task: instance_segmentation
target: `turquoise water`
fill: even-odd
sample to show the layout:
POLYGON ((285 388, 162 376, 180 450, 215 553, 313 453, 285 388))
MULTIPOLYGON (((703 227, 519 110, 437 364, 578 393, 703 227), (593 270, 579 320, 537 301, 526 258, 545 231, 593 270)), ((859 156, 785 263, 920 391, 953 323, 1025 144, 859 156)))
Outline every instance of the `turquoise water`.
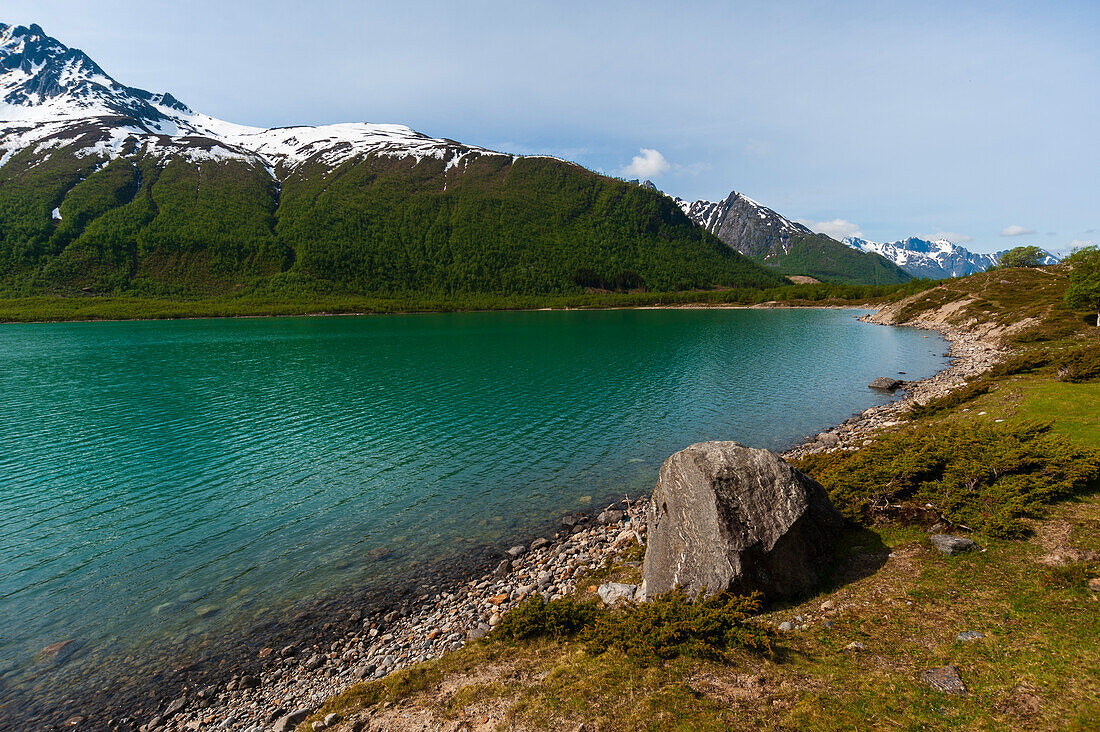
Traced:
POLYGON ((46 643, 78 638, 83 654, 183 633, 209 632, 389 573, 409 572, 416 562, 458 554, 475 542, 505 542, 554 516, 614 495, 635 495, 650 488, 663 458, 700 439, 734 439, 756 447, 781 448, 887 398, 865 386, 873 377, 906 371, 911 379, 927 376, 944 366, 942 339, 919 331, 856 323, 853 310, 634 310, 18 325, 0 326, 0 583, 0 671, 14 678, 46 643))

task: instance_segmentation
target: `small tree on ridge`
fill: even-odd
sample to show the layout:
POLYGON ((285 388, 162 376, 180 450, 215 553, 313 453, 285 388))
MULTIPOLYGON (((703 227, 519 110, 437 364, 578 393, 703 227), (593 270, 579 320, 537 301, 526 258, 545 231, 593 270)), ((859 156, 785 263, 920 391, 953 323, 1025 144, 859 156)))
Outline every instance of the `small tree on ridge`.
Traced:
POLYGON ((1070 307, 1093 310, 1097 312, 1097 326, 1100 326, 1100 250, 1095 246, 1089 246, 1076 251, 1063 261, 1073 266, 1069 276, 1070 284, 1065 293, 1065 301, 1070 307))
POLYGON ((1003 267, 1036 267, 1040 265, 1043 259, 1043 253, 1041 249, 1035 246, 1020 246, 1009 250, 1004 253, 998 261, 998 266, 1003 267))

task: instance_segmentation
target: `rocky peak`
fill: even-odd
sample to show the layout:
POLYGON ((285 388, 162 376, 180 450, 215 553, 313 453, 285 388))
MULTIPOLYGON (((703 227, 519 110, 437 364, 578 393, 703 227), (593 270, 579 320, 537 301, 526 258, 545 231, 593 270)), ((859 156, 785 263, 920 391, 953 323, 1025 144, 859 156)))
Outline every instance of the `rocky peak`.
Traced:
POLYGON ((690 202, 678 198, 674 199, 688 217, 738 251, 748 256, 766 259, 789 254, 792 236, 796 234, 812 234, 809 229, 786 218, 776 212, 733 190, 724 200, 717 202, 702 200, 690 202))
POLYGON ((169 118, 158 106, 182 112, 191 111, 168 93, 158 95, 119 84, 81 50, 69 47, 45 33, 40 25, 14 26, 0 24, 0 116, 7 118, 35 119, 39 117, 58 118, 76 118, 111 115, 125 117, 156 127, 169 118))

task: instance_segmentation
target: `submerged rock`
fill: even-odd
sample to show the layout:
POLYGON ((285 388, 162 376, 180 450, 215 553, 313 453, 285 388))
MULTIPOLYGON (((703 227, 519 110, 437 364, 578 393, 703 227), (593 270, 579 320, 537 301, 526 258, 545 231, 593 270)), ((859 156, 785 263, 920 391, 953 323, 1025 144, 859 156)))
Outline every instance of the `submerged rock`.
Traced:
POLYGON ((74 639, 70 639, 53 643, 42 648, 35 657, 35 661, 40 664, 48 664, 59 665, 64 663, 69 660, 72 656, 80 647, 80 642, 74 639))
POLYGON ((643 565, 644 593, 650 598, 679 586, 693 596, 728 591, 745 594, 760 590, 768 598, 796 595, 813 589, 829 562, 843 519, 830 502, 823 487, 769 451, 749 448, 734 442, 707 442, 690 446, 665 460, 647 511, 647 548, 643 565))

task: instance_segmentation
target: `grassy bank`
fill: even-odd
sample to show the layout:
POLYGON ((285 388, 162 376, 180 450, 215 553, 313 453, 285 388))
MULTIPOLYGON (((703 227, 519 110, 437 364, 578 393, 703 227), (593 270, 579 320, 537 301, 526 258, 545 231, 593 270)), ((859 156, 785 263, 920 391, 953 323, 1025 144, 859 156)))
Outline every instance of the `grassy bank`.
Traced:
MULTIPOLYGON (((690 624, 676 638, 684 653, 640 655, 591 641, 601 622, 512 642, 499 632, 447 656, 356 687, 328 703, 300 729, 334 711, 342 716, 344 729, 584 729, 591 730, 680 729, 1094 729, 1100 710, 1100 600, 1087 581, 1100 575, 1100 374, 1088 370, 1100 348, 1100 331, 1060 303, 1065 282, 1059 270, 1010 271, 980 275, 895 299, 896 319, 977 329, 1005 340, 1015 353, 1004 365, 977 379, 955 396, 917 410, 857 451, 804 460, 802 467, 823 482, 851 521, 840 547, 834 572, 818 593, 797 603, 769 608, 761 621, 793 624, 765 650, 735 644, 720 655, 693 652, 690 624), (984 551, 945 558, 930 546, 930 523, 966 524, 984 551), (955 665, 968 691, 961 695, 946 695, 921 682, 923 669, 955 665), (982 634, 975 641, 958 638, 966 630, 982 634)), ((582 601, 603 580, 638 580, 637 549, 579 583, 582 601)))
POLYGON ((932 285, 924 280, 903 285, 871 286, 817 284, 795 285, 764 289, 743 288, 718 290, 640 293, 587 293, 548 295, 515 295, 473 294, 442 296, 407 295, 399 296, 371 296, 314 292, 292 292, 262 288, 237 295, 208 298, 159 297, 132 295, 36 295, 0 297, 0 322, 82 321, 95 320, 165 319, 199 317, 289 316, 323 314, 375 314, 405 312, 435 312, 630 307, 669 305, 752 305, 775 301, 795 305, 853 305, 876 301, 903 293, 915 292, 932 285))

